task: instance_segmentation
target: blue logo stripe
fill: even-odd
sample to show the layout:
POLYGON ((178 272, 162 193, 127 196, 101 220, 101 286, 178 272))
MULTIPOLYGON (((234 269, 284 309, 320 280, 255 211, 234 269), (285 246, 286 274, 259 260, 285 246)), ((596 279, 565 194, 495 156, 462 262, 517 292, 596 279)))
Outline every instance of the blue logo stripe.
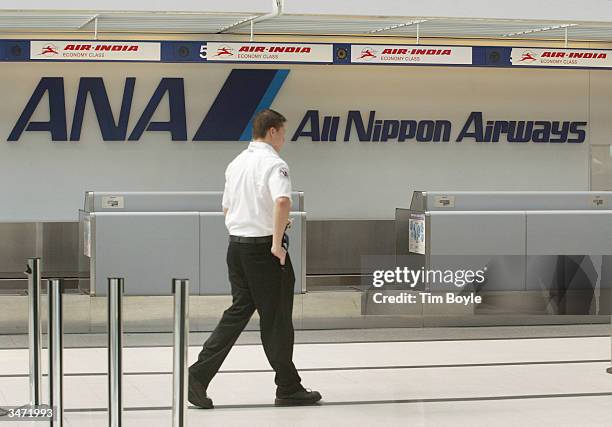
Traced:
POLYGON ((288 75, 289 70, 278 70, 275 75, 268 88, 243 131, 240 137, 240 141, 250 141, 252 137, 252 125, 253 117, 260 111, 270 107, 272 103, 288 75))
POLYGON ((235 69, 231 72, 193 138, 194 141, 239 141, 245 127, 250 120, 276 75, 277 70, 271 69, 235 69))

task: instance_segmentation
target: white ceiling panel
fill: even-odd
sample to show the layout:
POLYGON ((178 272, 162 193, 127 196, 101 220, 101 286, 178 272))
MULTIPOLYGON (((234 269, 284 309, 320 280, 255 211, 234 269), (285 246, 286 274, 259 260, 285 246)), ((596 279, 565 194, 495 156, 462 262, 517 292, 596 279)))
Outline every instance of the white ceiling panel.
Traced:
POLYGON ((104 34, 121 33, 220 34, 249 34, 251 30, 250 21, 255 19, 259 21, 254 24, 254 34, 283 35, 341 35, 415 37, 418 31, 421 38, 479 38, 499 40, 520 39, 564 40, 567 25, 568 40, 612 42, 612 23, 540 20, 498 19, 461 19, 439 18, 427 16, 383 17, 373 16, 323 15, 305 15, 285 14, 275 17, 264 14, 229 12, 222 13, 166 12, 124 12, 14 11, 0 10, 0 31, 29 33, 44 32, 93 32, 96 18, 98 32, 104 34))
POLYGON ((285 0, 284 10, 286 14, 381 16, 423 16, 459 19, 468 18, 540 20, 598 22, 612 22, 612 1, 608 0, 515 0, 511 1, 479 0, 429 0, 425 1, 405 0, 285 0))
MULTIPOLYGON (((98 31, 123 32, 153 32, 194 33, 217 33, 222 29, 235 23, 246 20, 250 18, 254 18, 259 15, 233 15, 211 14, 151 14, 144 16, 121 14, 115 14, 111 15, 103 15, 98 18, 98 31)), ((95 24, 93 22, 88 25, 91 27, 95 24)))
POLYGON ((0 11, 0 29, 31 30, 31 29, 44 30, 55 30, 59 31, 68 30, 72 31, 77 30, 91 19, 92 14, 63 14, 41 13, 24 13, 6 12, 0 11))
POLYGON ((37 11, 46 10, 51 10, 71 12, 78 12, 83 10, 103 12, 118 11, 147 13, 152 12, 186 12, 209 13, 232 13, 263 14, 271 12, 273 8, 272 0, 231 0, 227 1, 209 0, 90 0, 86 1, 66 0, 2 0, 1 8, 7 10, 37 11))

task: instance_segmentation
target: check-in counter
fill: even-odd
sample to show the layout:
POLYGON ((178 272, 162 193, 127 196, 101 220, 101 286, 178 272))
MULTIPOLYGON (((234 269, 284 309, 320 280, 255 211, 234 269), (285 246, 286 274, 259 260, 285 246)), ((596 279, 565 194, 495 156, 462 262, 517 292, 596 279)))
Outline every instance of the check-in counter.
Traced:
MULTIPOLYGON (((504 314, 524 313, 533 314, 609 314, 612 262, 612 192, 414 192, 410 209, 396 209, 396 250, 398 261, 412 269, 465 269, 485 271, 485 283, 469 283, 464 289, 483 296, 483 302, 474 312, 504 314), (416 237, 410 230, 418 223, 423 233, 416 237)), ((426 284, 421 284, 422 289, 430 290, 426 284)))
POLYGON ((612 209, 612 192, 568 191, 468 191, 443 192, 414 191, 409 209, 417 212, 450 211, 500 211, 507 210, 511 211, 522 210, 603 210, 612 209))
MULTIPOLYGON (((82 290, 93 295, 106 295, 108 277, 125 277, 125 295, 170 295, 172 278, 186 278, 190 280, 190 290, 192 295, 224 295, 230 293, 226 261, 228 237, 221 208, 222 192, 88 192, 85 196, 85 207, 79 214, 80 251, 84 255, 81 270, 90 274, 89 288, 82 290)), ((295 293, 305 292, 306 218, 303 193, 295 191, 292 195, 292 227, 287 231, 290 241, 290 254, 296 277, 295 293)))

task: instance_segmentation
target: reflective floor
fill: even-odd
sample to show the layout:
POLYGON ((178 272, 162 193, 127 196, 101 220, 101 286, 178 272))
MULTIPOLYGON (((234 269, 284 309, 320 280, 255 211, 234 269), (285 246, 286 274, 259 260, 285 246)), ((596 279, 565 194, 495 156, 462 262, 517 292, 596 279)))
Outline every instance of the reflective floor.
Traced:
MULTIPOLYGON (((612 375, 605 373, 610 364, 610 337, 600 328, 585 330, 584 336, 564 337, 561 329, 556 337, 537 338, 538 327, 531 327, 521 339, 518 328, 510 329, 503 340, 486 337, 486 327, 472 334, 457 330, 461 339, 441 338, 440 330, 419 340, 409 339, 415 330, 336 331, 336 342, 331 331, 312 331, 297 334, 294 359, 306 386, 321 391, 324 401, 316 407, 280 408, 273 407, 274 389, 273 376, 255 333, 245 333, 210 386, 209 393, 215 403, 215 410, 190 409, 188 415, 190 426, 313 426, 342 425, 373 426, 612 426, 612 375), (367 338, 386 337, 385 341, 367 338)), ((141 345, 124 348, 124 426, 171 426, 171 377, 172 349, 167 346, 168 335, 154 334, 126 340, 139 341, 141 345)), ((65 353, 64 403, 66 408, 65 425, 82 427, 107 426, 106 349, 98 345, 103 337, 69 336, 65 353), (86 347, 74 347, 81 340, 86 347)), ((24 336, 4 336, 5 348, 0 350, 0 407, 21 405, 28 400, 28 350, 18 347, 24 336)), ((201 342, 208 334, 191 334, 190 362, 196 358, 201 342)), ((7 422, 2 426, 25 426, 29 423, 7 422)))

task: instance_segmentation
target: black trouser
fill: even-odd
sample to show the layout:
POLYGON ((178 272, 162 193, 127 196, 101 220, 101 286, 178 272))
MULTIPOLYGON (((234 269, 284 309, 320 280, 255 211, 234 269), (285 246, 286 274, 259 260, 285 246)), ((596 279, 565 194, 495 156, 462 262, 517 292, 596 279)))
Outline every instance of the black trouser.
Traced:
POLYGON ((292 361, 294 338, 294 331, 292 321, 293 296, 295 277, 289 254, 287 254, 285 265, 281 266, 278 258, 271 253, 271 243, 245 243, 229 242, 227 260, 233 300, 231 305, 224 313, 218 325, 204 344, 197 361, 189 369, 190 374, 194 375, 203 385, 207 387, 256 309, 260 318, 260 332, 264 350, 270 364, 276 373, 275 380, 277 387, 276 395, 286 395, 302 389, 300 384, 301 380, 292 361))

